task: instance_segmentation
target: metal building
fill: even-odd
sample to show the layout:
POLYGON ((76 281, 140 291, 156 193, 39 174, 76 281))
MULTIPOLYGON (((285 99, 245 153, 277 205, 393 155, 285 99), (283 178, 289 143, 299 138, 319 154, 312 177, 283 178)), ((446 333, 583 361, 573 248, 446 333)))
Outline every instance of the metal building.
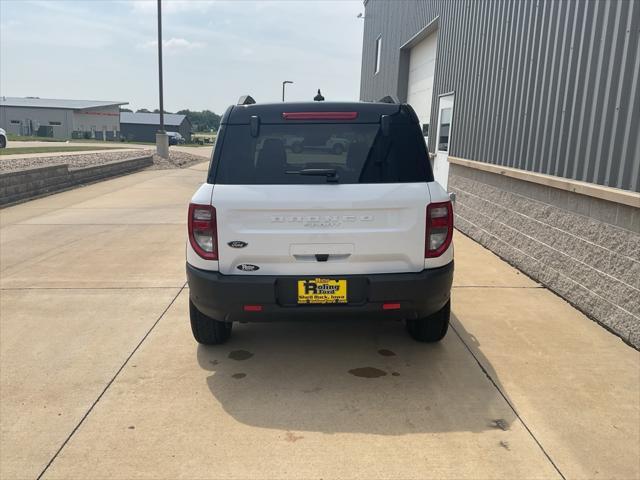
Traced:
POLYGON ((119 139, 120 131, 119 108, 128 102, 106 101, 50 99, 34 97, 0 97, 0 127, 11 133, 18 135, 51 137, 62 139, 81 138, 107 140, 119 139))
POLYGON ((456 194, 456 226, 574 304, 631 343, 640 346, 640 30, 640 2, 621 0, 534 0, 512 1, 488 0, 365 0, 365 18, 360 99, 372 101, 390 95, 412 105, 420 118, 432 157, 435 179, 456 194))
MULTIPOLYGON (((121 112, 120 121, 122 128, 122 136, 129 141, 152 142, 156 142, 156 134, 159 129, 160 122, 159 113, 141 113, 121 112)), ((164 114, 165 131, 178 132, 189 142, 191 138, 192 125, 186 115, 178 114, 164 114)))

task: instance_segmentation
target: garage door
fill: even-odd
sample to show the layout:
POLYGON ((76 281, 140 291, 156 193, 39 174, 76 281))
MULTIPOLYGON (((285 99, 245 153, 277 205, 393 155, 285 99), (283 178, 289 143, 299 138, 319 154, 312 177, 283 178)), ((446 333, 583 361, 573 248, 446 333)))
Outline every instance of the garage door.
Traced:
POLYGON ((431 111, 437 44, 437 32, 434 32, 410 49, 407 101, 415 110, 420 120, 421 125, 429 124, 431 111))

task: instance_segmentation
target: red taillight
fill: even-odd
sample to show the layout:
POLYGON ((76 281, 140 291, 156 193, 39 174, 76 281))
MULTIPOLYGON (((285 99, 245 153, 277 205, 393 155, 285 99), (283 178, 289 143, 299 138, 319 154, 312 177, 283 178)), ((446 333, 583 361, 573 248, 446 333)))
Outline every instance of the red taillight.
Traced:
POLYGON ((284 120, 355 120, 358 116, 358 112, 348 112, 345 111, 341 112, 283 112, 282 116, 284 120))
POLYGON ((445 252, 451 243, 453 232, 453 213, 451 201, 434 203, 428 205, 426 211, 426 228, 425 251, 425 258, 431 258, 440 256, 445 252))
POLYGON ((244 305, 243 308, 244 311, 251 312, 261 312, 263 308, 261 305, 244 305))
POLYGON ((190 244, 198 255, 203 258, 209 260, 218 260, 217 230, 216 211, 213 206, 209 205, 192 204, 189 205, 188 222, 188 232, 190 244))

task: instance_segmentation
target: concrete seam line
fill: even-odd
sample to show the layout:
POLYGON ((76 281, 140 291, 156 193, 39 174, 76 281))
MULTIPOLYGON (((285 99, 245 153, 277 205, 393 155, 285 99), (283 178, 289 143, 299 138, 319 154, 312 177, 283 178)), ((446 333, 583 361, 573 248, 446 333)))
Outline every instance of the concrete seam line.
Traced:
POLYGON ((156 320, 144 335, 138 344, 134 348, 121 365, 89 408, 82 417, 78 423, 73 429, 44 468, 37 478, 37 480, 40 480, 64 448, 98 403, 126 365, 157 325, 185 288, 187 284, 186 281, 167 306, 161 313, 156 320))
MULTIPOLYGON (((557 291, 548 286, 543 286, 544 289, 564 301, 583 314, 590 320, 594 322, 635 350, 640 350, 639 346, 632 343, 629 337, 625 337, 625 333, 617 331, 611 326, 607 324, 592 313, 587 312, 585 308, 574 300, 567 298, 564 294, 557 291)), ((517 248, 495 236, 485 229, 468 220, 462 219, 466 222, 500 242, 530 258, 535 259, 517 248)), ((530 274, 516 266, 514 261, 504 256, 490 250, 495 255, 510 265, 519 270, 525 275, 535 281, 538 281, 530 274)), ((598 295, 579 283, 575 282, 571 277, 564 276, 560 271, 551 269, 556 273, 566 278, 582 289, 598 297, 598 295)), ((475 241, 484 248, 489 248, 484 245, 456 227, 461 234, 475 241)), ((616 308, 632 316, 629 312, 617 305, 611 304, 616 308)))
POLYGON ((482 371, 515 415, 516 417, 522 424, 531 437, 548 460, 561 477, 564 480, 566 480, 566 478, 555 463, 548 452, 547 452, 517 411, 482 364, 455 328, 451 323, 451 328, 470 354, 474 359, 482 371))

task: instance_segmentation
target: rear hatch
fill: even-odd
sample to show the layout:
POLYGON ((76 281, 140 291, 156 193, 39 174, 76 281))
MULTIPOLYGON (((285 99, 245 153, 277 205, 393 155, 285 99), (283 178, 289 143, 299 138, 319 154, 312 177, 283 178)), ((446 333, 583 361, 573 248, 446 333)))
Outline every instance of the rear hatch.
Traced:
POLYGON ((219 269, 222 274, 253 275, 335 275, 416 272, 424 269, 425 229, 425 211, 430 199, 427 183, 433 179, 420 130, 409 110, 398 107, 398 112, 381 122, 358 122, 358 112, 299 112, 289 119, 286 110, 280 123, 260 123, 259 118, 247 124, 224 125, 220 133, 221 146, 216 153, 210 180, 214 185, 212 203, 217 212, 219 269))

